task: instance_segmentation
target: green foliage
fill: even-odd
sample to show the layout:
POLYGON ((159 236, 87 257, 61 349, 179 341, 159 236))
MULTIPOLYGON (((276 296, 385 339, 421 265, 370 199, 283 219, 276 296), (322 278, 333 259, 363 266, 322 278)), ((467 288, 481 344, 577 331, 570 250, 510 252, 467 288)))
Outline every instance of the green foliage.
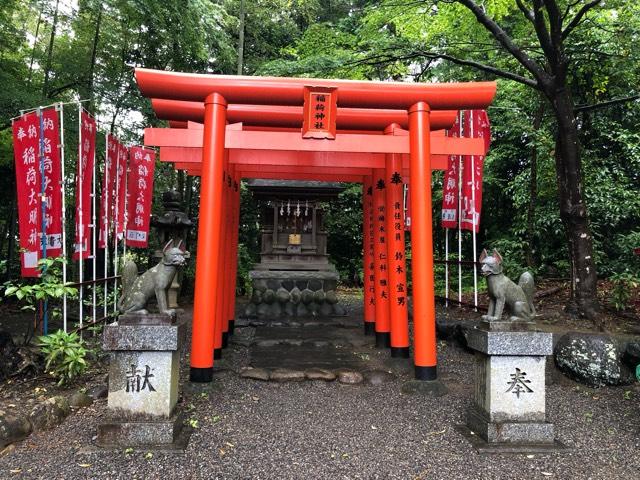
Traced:
POLYGON ((66 333, 61 330, 52 334, 38 337, 38 343, 45 358, 45 370, 58 380, 58 385, 62 385, 71 381, 80 375, 86 370, 88 366, 86 358, 88 352, 83 341, 76 332, 66 333))
MULTIPOLYGON (((65 295, 71 299, 77 296, 78 290, 62 282, 62 264, 66 261, 62 258, 47 258, 38 260, 38 267, 42 275, 32 283, 28 283, 9 281, 4 283, 4 297, 15 297, 21 305, 21 310, 33 312, 38 324, 37 306, 42 304, 54 318, 60 316, 60 310, 57 306, 56 301, 61 300, 65 295)), ((25 339, 25 343, 28 343, 33 333, 33 322, 29 322, 29 326, 25 339)))
POLYGON ((9 281, 4 284, 4 295, 7 297, 15 297, 19 302, 23 304, 22 309, 35 312, 38 302, 51 300, 60 299, 66 294, 68 298, 74 298, 77 294, 77 289, 62 283, 61 278, 61 267, 65 260, 61 258, 47 258, 38 260, 38 267, 41 272, 41 276, 36 283, 26 284, 20 282, 16 283, 9 281))
POLYGON ((610 278, 613 285, 610 295, 611 295, 610 302, 615 309, 619 311, 622 311, 628 308, 634 291, 640 287, 640 278, 639 278, 628 272, 614 273, 610 278))
POLYGON ((362 278, 362 206, 361 202, 362 194, 362 187, 358 184, 349 184, 336 200, 324 204, 323 211, 324 225, 328 233, 327 248, 331 260, 335 265, 340 275, 342 281, 349 283, 353 282, 355 277, 362 278))

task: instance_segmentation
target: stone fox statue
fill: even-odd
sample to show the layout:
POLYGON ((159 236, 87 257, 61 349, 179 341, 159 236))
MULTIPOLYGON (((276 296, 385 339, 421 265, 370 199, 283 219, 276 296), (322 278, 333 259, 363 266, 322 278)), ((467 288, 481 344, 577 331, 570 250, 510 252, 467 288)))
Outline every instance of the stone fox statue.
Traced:
POLYGON ((158 308, 161 313, 173 313, 167 306, 167 290, 171 284, 179 268, 184 265, 189 255, 182 247, 182 240, 177 247, 172 247, 173 239, 164 246, 162 260, 155 266, 139 276, 136 264, 131 259, 125 263, 122 270, 122 296, 118 304, 118 308, 121 313, 148 313, 145 307, 150 298, 155 294, 157 300, 158 308))
POLYGON ((490 257, 485 249, 481 254, 479 260, 481 264, 481 273, 486 279, 490 299, 488 313, 482 316, 483 321, 499 321, 505 307, 510 316, 510 321, 533 321, 535 314, 535 308, 533 302, 535 287, 533 276, 528 272, 524 272, 520 277, 517 285, 502 273, 502 258, 496 249, 490 257))

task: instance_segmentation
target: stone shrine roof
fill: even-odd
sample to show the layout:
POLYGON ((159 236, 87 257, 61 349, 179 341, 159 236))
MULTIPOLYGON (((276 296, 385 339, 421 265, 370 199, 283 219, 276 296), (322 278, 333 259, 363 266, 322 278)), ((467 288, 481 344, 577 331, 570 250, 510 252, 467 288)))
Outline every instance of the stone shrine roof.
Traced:
POLYGON ((279 198, 286 199, 293 199, 297 198, 308 199, 323 199, 336 197, 340 193, 346 188, 345 184, 338 182, 306 181, 292 180, 252 179, 247 181, 248 188, 256 198, 263 199, 279 198))

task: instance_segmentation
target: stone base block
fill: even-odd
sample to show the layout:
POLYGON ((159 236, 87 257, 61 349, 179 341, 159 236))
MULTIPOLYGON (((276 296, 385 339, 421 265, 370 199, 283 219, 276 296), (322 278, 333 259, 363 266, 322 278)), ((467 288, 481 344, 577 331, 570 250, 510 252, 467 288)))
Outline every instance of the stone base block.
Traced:
POLYGON ((98 446, 110 448, 115 447, 140 447, 167 446, 175 444, 179 439, 183 429, 183 419, 182 415, 175 415, 169 419, 155 420, 125 420, 127 421, 114 420, 98 425, 97 436, 96 442, 98 446))
POLYGON ((568 449, 565 445, 560 442, 556 441, 552 443, 530 444, 506 443, 500 443, 488 442, 472 431, 465 425, 456 425, 455 429, 468 440, 476 451, 480 454, 544 454, 560 452, 568 449))
POLYGON ((170 314, 164 313, 137 313, 127 313, 121 314, 118 318, 118 325, 170 325, 177 322, 177 313, 170 314))
POLYGON ((469 429, 489 443, 524 444, 553 444, 555 439, 554 430, 554 425, 546 422, 505 422, 499 423, 490 421, 481 413, 471 408, 467 415, 467 425, 469 429))

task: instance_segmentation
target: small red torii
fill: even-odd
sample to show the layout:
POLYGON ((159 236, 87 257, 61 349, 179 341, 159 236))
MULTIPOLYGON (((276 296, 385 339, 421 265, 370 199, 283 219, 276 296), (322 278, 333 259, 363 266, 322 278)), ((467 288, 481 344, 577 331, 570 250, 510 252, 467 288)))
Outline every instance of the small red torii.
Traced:
MULTIPOLYGON (((239 213, 239 181, 243 178, 269 178, 356 182, 363 183, 365 333, 376 335, 376 345, 390 348, 393 357, 409 357, 409 341, 403 230, 398 228, 398 207, 402 202, 402 184, 408 180, 411 192, 414 347, 415 377, 420 380, 435 380, 437 376, 431 199, 431 170, 445 168, 448 155, 485 155, 484 139, 446 137, 443 130, 451 127, 459 109, 486 109, 495 96, 496 82, 428 84, 314 79, 203 75, 136 69, 136 79, 142 94, 151 99, 157 117, 170 121, 170 128, 145 129, 145 144, 160 147, 160 159, 201 178, 201 184, 191 358, 191 381, 212 381, 214 359, 219 357, 226 332, 233 329, 235 310, 235 287, 239 213), (302 138, 305 95, 321 95, 329 91, 334 113, 335 139, 302 138)), ((317 113, 316 120, 326 117, 317 113)))

